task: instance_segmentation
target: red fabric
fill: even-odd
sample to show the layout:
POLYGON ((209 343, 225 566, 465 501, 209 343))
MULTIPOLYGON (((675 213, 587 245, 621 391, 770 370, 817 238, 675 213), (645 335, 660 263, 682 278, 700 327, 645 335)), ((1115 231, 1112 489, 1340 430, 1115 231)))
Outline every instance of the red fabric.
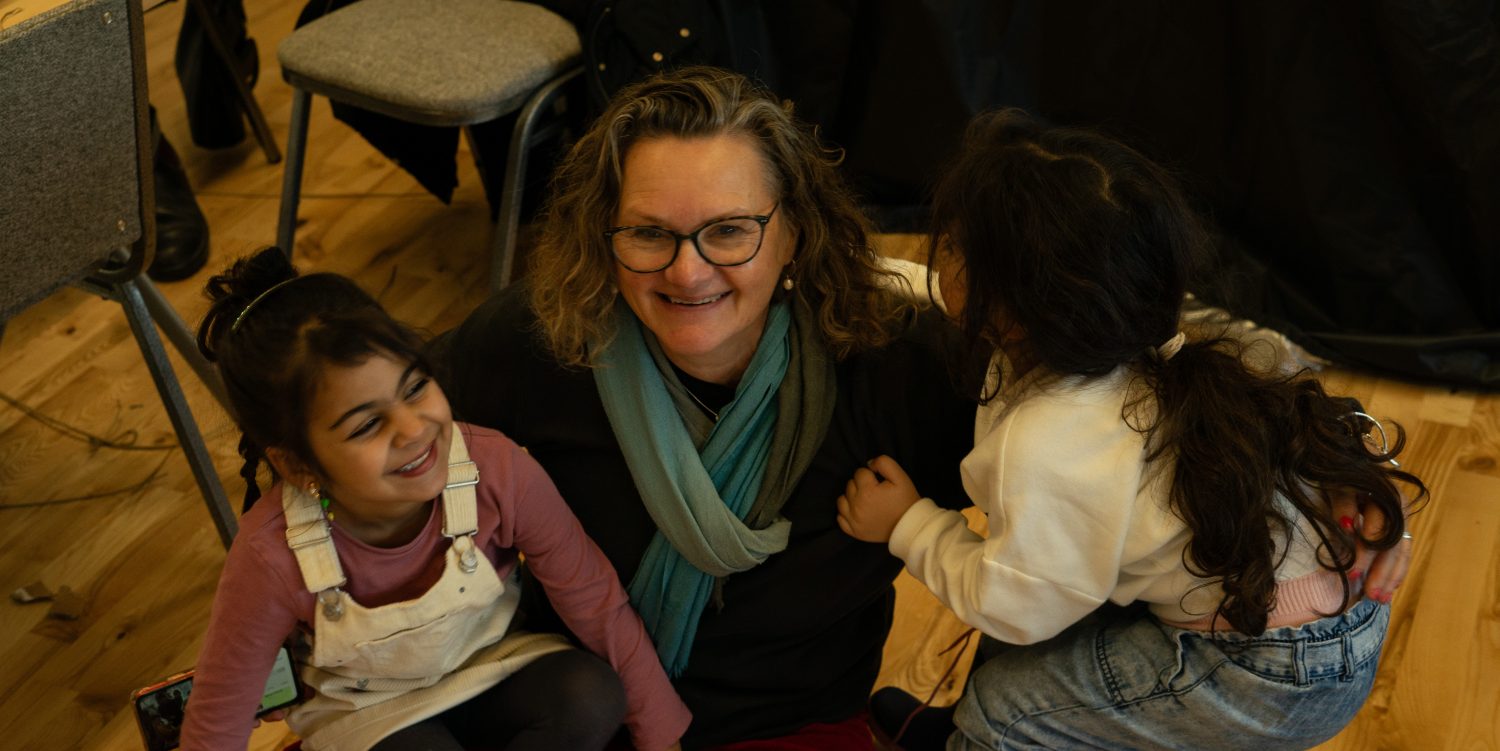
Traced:
MULTIPOLYGON (((792 735, 775 738, 745 741, 714 747, 706 751, 874 751, 874 743, 869 729, 868 713, 862 713, 847 720, 837 723, 815 723, 804 727, 792 735)), ((625 751, 631 747, 622 734, 609 745, 607 751, 625 751)), ((298 741, 286 747, 285 751, 299 751, 302 742, 298 741)))
POLYGON ((805 726, 792 735, 774 738, 744 741, 715 747, 709 751, 873 751, 874 743, 869 729, 867 713, 863 712, 839 723, 816 723, 805 726))

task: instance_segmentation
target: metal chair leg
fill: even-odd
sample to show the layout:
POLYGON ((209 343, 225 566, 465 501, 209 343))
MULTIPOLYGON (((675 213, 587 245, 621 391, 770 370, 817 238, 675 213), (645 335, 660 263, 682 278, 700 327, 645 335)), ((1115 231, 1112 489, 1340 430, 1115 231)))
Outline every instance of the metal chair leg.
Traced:
POLYGON ((498 292, 511 282, 527 156, 536 139, 543 134, 534 130, 538 119, 559 95, 562 87, 582 73, 582 67, 577 67, 557 77, 534 92, 519 114, 511 140, 494 235, 490 287, 492 292, 498 292))
POLYGON ((283 166, 283 185, 276 240, 278 245, 290 260, 293 256, 302 173, 304 167, 310 110, 311 92, 293 87, 292 109, 288 135, 286 162, 283 166))
POLYGON ((130 280, 115 285, 115 291, 172 423, 179 442, 185 453, 191 470, 223 544, 228 548, 237 532, 237 520, 220 483, 212 461, 158 336, 137 280, 130 280))
POLYGON ((217 22, 202 0, 186 0, 186 4, 197 16, 212 47, 220 59, 230 71, 240 103, 251 125, 253 132, 269 163, 274 164, 280 161, 281 157, 274 138, 262 112, 249 87, 237 72, 234 57, 218 27, 217 22))
POLYGON ((148 277, 142 276, 136 279, 145 304, 152 319, 224 409, 233 415, 225 386, 218 371, 199 351, 195 337, 177 312, 148 277))
POLYGON ((476 134, 475 123, 462 126, 462 131, 469 144, 473 161, 486 197, 486 216, 493 221, 497 217, 493 215, 499 210, 495 203, 497 197, 491 194, 500 187, 492 182, 491 171, 492 166, 491 161, 485 158, 485 149, 481 147, 479 139, 476 134))

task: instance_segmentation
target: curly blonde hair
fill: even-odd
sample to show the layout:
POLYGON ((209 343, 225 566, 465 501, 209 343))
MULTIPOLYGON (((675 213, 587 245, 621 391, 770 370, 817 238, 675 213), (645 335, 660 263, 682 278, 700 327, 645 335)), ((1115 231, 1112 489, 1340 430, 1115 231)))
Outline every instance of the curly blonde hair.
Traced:
POLYGON ((529 299, 547 344, 561 364, 592 367, 591 349, 610 341, 609 312, 617 294, 615 261, 602 232, 613 223, 621 192, 625 154, 635 141, 656 137, 704 138, 728 134, 745 134, 759 146, 768 168, 773 188, 781 193, 779 210, 799 240, 793 256, 797 294, 814 310, 825 343, 836 358, 883 344, 893 336, 892 325, 907 304, 888 292, 882 282, 892 274, 882 269, 869 239, 870 227, 836 168, 842 154, 821 145, 812 129, 793 120, 790 104, 782 105, 769 91, 739 74, 711 67, 688 67, 658 75, 623 89, 568 153, 553 178, 539 241, 530 261, 529 299))

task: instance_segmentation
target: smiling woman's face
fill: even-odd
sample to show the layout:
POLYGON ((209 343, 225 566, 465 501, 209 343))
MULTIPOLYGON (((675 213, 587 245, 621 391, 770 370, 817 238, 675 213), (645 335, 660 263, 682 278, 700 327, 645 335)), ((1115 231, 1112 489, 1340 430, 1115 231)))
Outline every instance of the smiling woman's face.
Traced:
MULTIPOLYGON (((616 264, 617 283, 623 297, 642 323, 655 334, 668 358, 680 369, 701 380, 728 385, 736 383, 749 365, 767 318, 770 301, 785 265, 792 260, 795 237, 780 210, 766 223, 760 252, 743 266, 721 267, 707 263, 689 241, 683 241, 670 267, 642 275, 616 264)), ((714 220, 736 216, 769 215, 779 199, 758 146, 746 135, 730 134, 700 138, 654 137, 635 142, 626 153, 616 226, 656 225, 685 235, 714 220)))

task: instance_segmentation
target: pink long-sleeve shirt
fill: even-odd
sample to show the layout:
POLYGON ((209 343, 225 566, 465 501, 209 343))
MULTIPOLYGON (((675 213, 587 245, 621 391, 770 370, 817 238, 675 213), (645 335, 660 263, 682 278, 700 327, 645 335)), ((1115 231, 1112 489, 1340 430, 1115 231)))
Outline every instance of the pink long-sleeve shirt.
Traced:
MULTIPOLYGON (((662 749, 677 741, 690 722, 690 713, 670 684, 640 619, 631 607, 612 566, 581 527, 541 467, 512 441, 496 431, 457 423, 480 474, 477 496, 478 530, 475 541, 503 578, 513 571, 521 554, 564 620, 586 647, 608 661, 621 676, 629 703, 626 724, 638 749, 662 749)), ((315 595, 306 589, 295 558, 286 543, 280 483, 244 515, 221 576, 198 665, 181 738, 182 749, 246 748, 262 690, 279 647, 297 629, 313 633, 315 595)), ((415 540, 395 548, 379 548, 359 541, 333 524, 332 536, 348 581, 345 591, 362 606, 375 607, 415 598, 427 591, 442 574, 447 541, 441 534, 442 514, 435 502, 430 519, 415 540)))

